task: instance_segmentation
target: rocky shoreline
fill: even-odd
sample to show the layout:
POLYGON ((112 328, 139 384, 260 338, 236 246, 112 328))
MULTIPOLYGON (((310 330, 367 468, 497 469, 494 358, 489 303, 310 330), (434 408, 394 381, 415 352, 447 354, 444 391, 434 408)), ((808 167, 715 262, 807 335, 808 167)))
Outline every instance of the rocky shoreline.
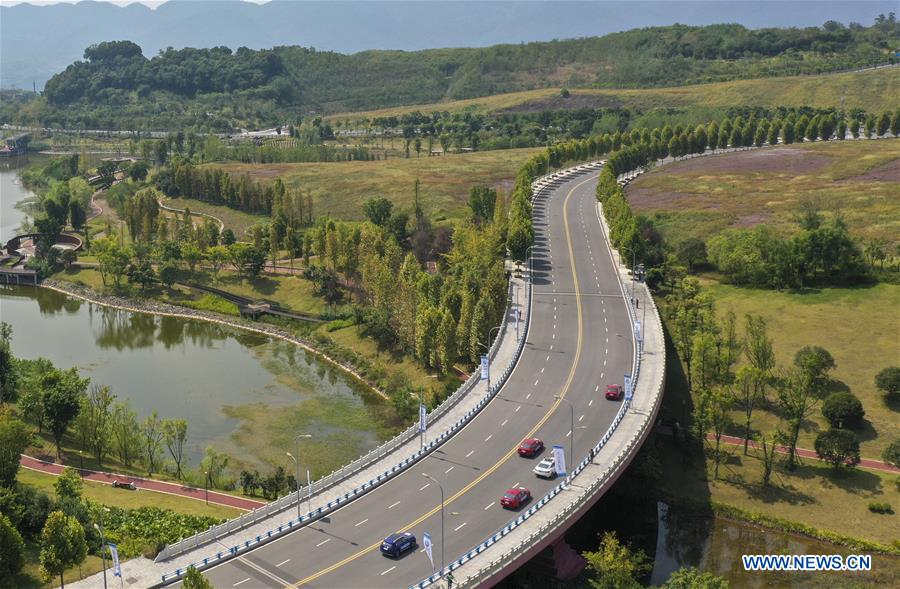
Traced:
POLYGON ((337 360, 321 352, 310 342, 294 335, 276 326, 239 319, 207 311, 203 311, 151 300, 136 300, 118 296, 101 294, 88 287, 68 282, 48 278, 43 280, 38 286, 53 290, 74 298, 90 303, 131 312, 205 321, 278 339, 291 343, 312 353, 342 370, 385 400, 389 400, 388 395, 364 377, 353 367, 337 360))

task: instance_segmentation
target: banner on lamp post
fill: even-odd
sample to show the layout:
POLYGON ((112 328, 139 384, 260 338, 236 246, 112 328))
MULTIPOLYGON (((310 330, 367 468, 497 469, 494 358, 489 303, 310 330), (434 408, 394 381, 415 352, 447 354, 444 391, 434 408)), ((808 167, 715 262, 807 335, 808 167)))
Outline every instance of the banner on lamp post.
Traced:
POLYGON ((121 577, 120 563, 116 544, 108 543, 107 545, 110 551, 112 561, 113 565, 113 572, 114 576, 121 577))
POLYGON ((420 404, 419 409, 419 432, 424 433, 426 430, 426 407, 424 404, 420 404))
POLYGON ((635 337, 638 342, 642 342, 642 326, 640 320, 636 320, 634 324, 634 331, 635 337))
POLYGON ((566 476, 566 465, 564 449, 562 445, 554 445, 553 450, 554 465, 557 476, 566 476))
POLYGON ((625 399, 629 401, 633 398, 632 384, 632 378, 630 374, 625 374, 624 377, 625 399))
POLYGON ((486 354, 481 357, 480 371, 481 369, 481 380, 489 380, 489 358, 486 354))
POLYGON ((432 540, 431 535, 428 531, 423 534, 423 546, 426 553, 431 563, 433 572, 435 570, 433 557, 432 546, 432 540))

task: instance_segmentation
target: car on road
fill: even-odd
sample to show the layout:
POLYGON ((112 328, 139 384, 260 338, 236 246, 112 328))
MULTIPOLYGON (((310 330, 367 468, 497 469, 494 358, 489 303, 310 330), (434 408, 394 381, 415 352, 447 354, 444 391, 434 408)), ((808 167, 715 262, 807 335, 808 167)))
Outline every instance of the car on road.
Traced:
POLYGON ((391 557, 397 558, 407 551, 414 550, 417 546, 416 536, 412 532, 393 533, 385 538, 381 546, 381 551, 383 555, 391 557))
POLYGON ((544 448, 544 443, 539 438, 528 438, 523 441, 518 448, 518 454, 523 457, 532 457, 541 452, 544 448))
POLYGON ((128 481, 124 481, 114 480, 111 485, 115 488, 121 488, 131 490, 136 490, 137 488, 133 482, 128 481))
POLYGON ((501 497, 500 502, 502 507, 510 509, 517 509, 526 503, 531 499, 531 495, 530 490, 524 487, 518 487, 507 490, 505 494, 501 497))
POLYGON ((533 471, 537 477, 551 479, 556 476, 555 462, 553 457, 547 457, 540 461, 540 462, 533 470, 533 471))
POLYGON ((617 384, 610 384, 612 385, 607 385, 605 395, 606 399, 611 400, 617 401, 621 399, 623 394, 623 390, 621 386, 617 384))

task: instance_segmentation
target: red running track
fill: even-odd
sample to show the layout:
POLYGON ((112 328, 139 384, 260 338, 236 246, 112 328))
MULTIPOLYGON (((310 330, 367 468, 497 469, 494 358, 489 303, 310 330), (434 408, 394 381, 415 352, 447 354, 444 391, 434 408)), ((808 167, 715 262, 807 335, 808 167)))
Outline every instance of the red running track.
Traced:
MULTIPOLYGON (((900 469, 895 468, 891 465, 881 461, 862 458, 858 466, 890 473, 900 473, 900 469)), ((797 448, 796 452, 799 457, 821 460, 818 456, 815 451, 801 448, 797 448)), ((732 445, 743 445, 745 439, 733 436, 723 435, 720 441, 732 445)), ((776 449, 779 453, 788 454, 788 448, 784 446, 780 446, 776 449)), ((716 437, 712 434, 708 434, 707 439, 713 443, 716 437)), ((749 447, 756 449, 757 445, 752 439, 749 443, 749 447)))
MULTIPOLYGON (((111 485, 116 480, 134 483, 138 490, 147 490, 185 497, 202 501, 206 500, 206 490, 181 484, 112 473, 84 469, 80 471, 84 479, 111 485)), ((263 506, 264 502, 254 500, 209 490, 209 503, 231 507, 247 511, 263 506)), ((66 466, 41 460, 22 454, 20 461, 22 467, 53 475, 60 475, 66 466)), ((123 489, 123 493, 131 492, 123 489)))

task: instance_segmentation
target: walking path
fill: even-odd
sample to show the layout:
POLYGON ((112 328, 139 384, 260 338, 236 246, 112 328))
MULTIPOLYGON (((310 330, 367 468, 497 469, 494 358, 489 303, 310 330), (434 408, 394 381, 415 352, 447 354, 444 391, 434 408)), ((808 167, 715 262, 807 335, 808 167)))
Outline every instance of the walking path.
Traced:
MULTIPOLYGON (((881 461, 869 459, 861 459, 859 466, 888 473, 900 473, 900 469, 881 461)), ((797 448, 796 451, 797 455, 803 458, 808 458, 821 461, 815 451, 807 449, 797 448)), ((721 441, 730 445, 744 445, 744 439, 739 437, 723 435, 721 441)), ((784 454, 788 454, 788 448, 784 446, 777 446, 777 452, 784 454)), ((714 442, 716 437, 712 434, 707 434, 707 440, 714 442)), ((749 443, 749 447, 756 449, 757 445, 751 440, 749 443)))
MULTIPOLYGON (((168 482, 131 476, 127 475, 83 469, 79 471, 84 479, 111 485, 115 480, 134 483, 138 490, 147 490, 181 496, 202 501, 206 500, 206 490, 178 483, 168 482)), ((265 505, 263 502, 209 490, 209 502, 246 511, 265 505)), ((22 467, 47 474, 60 475, 66 466, 57 463, 40 460, 23 454, 19 460, 22 467)))

